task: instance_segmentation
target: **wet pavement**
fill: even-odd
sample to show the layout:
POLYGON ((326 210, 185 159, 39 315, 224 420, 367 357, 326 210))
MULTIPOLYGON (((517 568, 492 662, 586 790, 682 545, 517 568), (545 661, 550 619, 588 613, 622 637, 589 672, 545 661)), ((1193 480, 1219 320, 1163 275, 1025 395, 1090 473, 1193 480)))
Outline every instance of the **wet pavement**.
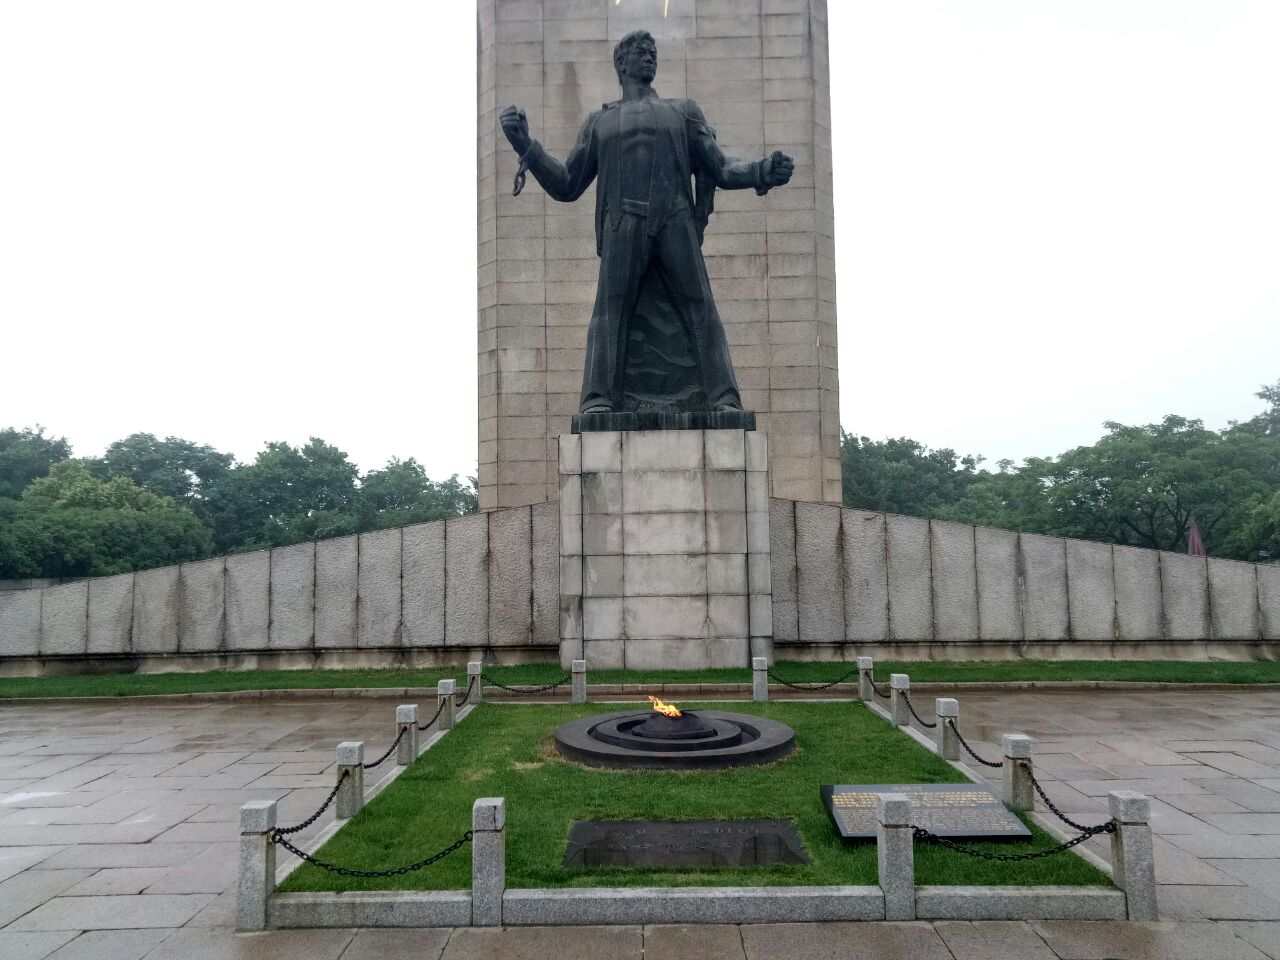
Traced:
MULTIPOLYGON (((242 958, 362 960, 561 957, 568 947, 576 958, 651 958, 704 960, 802 957, 941 960, 1280 960, 1280 692, 1034 692, 965 694, 960 729, 978 752, 995 758, 1000 734, 1020 731, 1037 738, 1036 774, 1065 813, 1089 824, 1106 818, 1106 792, 1132 788, 1152 796, 1161 923, 911 923, 479 930, 323 930, 236 934, 233 930, 237 808, 248 799, 277 799, 284 824, 309 816, 333 786, 333 747, 342 739, 364 739, 373 749, 394 736, 394 700, 363 699, 267 703, 97 702, 0 704, 0 957, 4 960, 158 960, 242 958)), ((328 813, 308 833, 331 822, 328 813)))

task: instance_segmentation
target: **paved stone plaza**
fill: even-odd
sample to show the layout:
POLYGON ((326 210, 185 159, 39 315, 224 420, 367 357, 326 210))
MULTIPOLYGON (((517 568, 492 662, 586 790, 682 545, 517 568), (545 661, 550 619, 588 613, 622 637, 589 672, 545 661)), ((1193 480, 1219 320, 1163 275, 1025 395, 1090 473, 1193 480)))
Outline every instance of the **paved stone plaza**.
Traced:
POLYGON ((371 931, 285 931, 243 936, 232 932, 237 808, 248 799, 278 799, 283 823, 295 822, 315 809, 333 782, 334 745, 346 739, 386 742, 395 702, 371 699, 260 704, 133 703, 0 705, 0 956, 5 960, 287 958, 558 958, 568 944, 582 958, 867 958, 871 960, 1103 960, 1107 957, 1180 960, 1278 960, 1280 951, 1280 692, 964 694, 960 727, 979 750, 993 756, 1000 733, 1022 731, 1038 739, 1037 773, 1066 812, 1093 823, 1105 817, 1106 791, 1129 788, 1151 794, 1162 924, 1040 922, 770 925, 741 927, 371 931))

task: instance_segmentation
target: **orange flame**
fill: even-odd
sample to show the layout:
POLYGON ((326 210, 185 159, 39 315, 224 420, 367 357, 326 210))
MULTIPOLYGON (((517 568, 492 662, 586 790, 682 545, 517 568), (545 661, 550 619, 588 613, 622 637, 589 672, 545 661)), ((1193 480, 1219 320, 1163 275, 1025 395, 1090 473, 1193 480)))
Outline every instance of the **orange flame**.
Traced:
POLYGON ((654 710, 668 717, 679 717, 683 714, 675 704, 668 703, 650 694, 649 698, 653 705, 654 710))

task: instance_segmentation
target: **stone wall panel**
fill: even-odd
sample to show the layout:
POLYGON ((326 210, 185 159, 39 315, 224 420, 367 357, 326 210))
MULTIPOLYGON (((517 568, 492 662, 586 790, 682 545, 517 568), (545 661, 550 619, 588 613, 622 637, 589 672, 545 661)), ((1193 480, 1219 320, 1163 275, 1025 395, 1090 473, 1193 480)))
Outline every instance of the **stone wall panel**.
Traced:
POLYGON ((1160 556, 1157 551, 1125 546, 1114 546, 1113 551, 1114 577, 1116 597, 1117 639, 1123 642, 1161 641, 1164 637, 1163 615, 1161 601, 1161 583, 1160 556))
POLYGON ((1075 640, 1100 641, 1111 641, 1115 639, 1116 601, 1112 548, 1107 544, 1066 539, 1067 577, 1071 637, 1075 640))
POLYGON ((224 630, 223 621, 225 574, 223 557, 181 565, 179 576, 179 651, 184 652, 214 652, 222 649, 224 630))
POLYGON ((795 501, 772 499, 770 503, 771 582, 773 593, 773 633, 775 641, 782 643, 798 641, 798 571, 796 557, 795 501))
POLYGON ((834 505, 798 502, 795 507, 797 565, 800 571, 798 581, 799 641, 811 643, 841 643, 845 637, 844 618, 843 575, 841 559, 841 508, 834 505))
POLYGON ((1217 640, 1232 640, 1255 641, 1260 635, 1258 591, 1258 579, 1255 564, 1213 558, 1209 558, 1208 565, 1212 637, 1217 640))
POLYGON ((132 650, 137 654, 169 654, 178 652, 179 592, 179 566, 168 566, 135 573, 132 650))
POLYGON ((91 654, 126 654, 130 652, 133 610, 134 574, 130 573, 111 577, 96 578, 89 581, 89 595, 87 652, 91 654))
MULTIPOLYGON (((232 651, 259 650, 270 647, 272 576, 272 559, 270 551, 262 550, 226 557, 224 594, 225 648, 232 651)), ((311 629, 310 590, 308 588, 306 640, 298 646, 309 646, 311 629)), ((314 546, 309 543, 305 545, 309 555, 314 546)))
POLYGON ((841 524, 843 555, 845 640, 850 641, 879 641, 888 636, 889 619, 887 575, 885 561, 886 544, 885 515, 849 509, 842 510, 841 524))
POLYGON ((1021 534, 1019 539, 1024 582, 1023 598, 1024 620, 1024 639, 1028 642, 1059 642, 1069 639, 1069 613, 1064 540, 1032 534, 1021 534))
POLYGON ((979 637, 975 535, 973 526, 931 520, 930 529, 935 640, 944 641, 973 641, 979 637))
POLYGON ((488 514, 447 520, 446 545, 446 644, 451 647, 480 647, 488 644, 489 573, 488 568, 488 514))
POLYGON ((318 648, 352 648, 357 646, 358 537, 353 536, 318 541, 315 545, 315 613, 314 646, 318 648))
POLYGON ((1018 535, 1014 532, 995 528, 977 527, 975 531, 976 575, 978 594, 979 630, 981 639, 987 641, 1019 642, 1023 637, 1021 583, 1018 556, 1018 535))
POLYGON ((522 507, 495 511, 489 515, 489 643, 494 646, 528 645, 532 639, 532 524, 531 507, 522 507))
POLYGON ((1159 554, 1164 618, 1167 640, 1207 640, 1211 635, 1208 598, 1207 563, 1205 558, 1161 551, 1159 554))
POLYGON ((41 609, 41 589, 0 592, 0 656, 36 656, 39 652, 41 609))
POLYGON ((87 649, 88 581, 81 582, 51 587, 44 590, 41 607, 40 654, 44 656, 57 655, 82 655, 87 649))
POLYGON ((403 644, 409 647, 443 647, 445 640, 445 607, 446 603, 445 550, 446 522, 439 521, 404 528, 402 543, 402 598, 403 644))
POLYGON ((886 522, 888 559, 889 621, 890 638, 899 641, 929 641, 933 636, 932 582, 929 521, 919 518, 889 515, 886 522))
POLYGON ((556 648, 559 643, 558 609, 559 605, 559 509, 555 501, 532 506, 532 580, 533 598, 532 621, 532 643, 556 648))
POLYGON ((1260 613, 1261 617, 1261 632, 1264 640, 1280 640, 1280 565, 1260 565, 1257 569, 1260 613))
POLYGON ((310 542, 273 549, 269 555, 269 646, 274 649, 307 649, 312 647, 316 630, 316 543, 310 542))
POLYGON ((398 646, 400 642, 401 604, 401 530, 396 528, 359 534, 358 591, 358 646, 365 648, 382 648, 398 646))

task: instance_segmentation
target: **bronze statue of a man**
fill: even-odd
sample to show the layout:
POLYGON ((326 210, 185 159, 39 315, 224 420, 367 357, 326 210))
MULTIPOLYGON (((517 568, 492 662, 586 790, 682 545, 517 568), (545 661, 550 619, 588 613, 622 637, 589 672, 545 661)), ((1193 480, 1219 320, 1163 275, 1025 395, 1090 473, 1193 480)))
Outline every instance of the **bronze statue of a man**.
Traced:
POLYGON ((713 190, 755 188, 760 195, 791 180, 794 160, 780 151, 758 162, 725 158, 699 106, 691 99, 661 99, 651 87, 657 71, 657 43, 647 31, 636 31, 621 39, 613 54, 623 96, 587 118, 565 165, 553 158, 530 136, 525 112, 512 105, 500 114, 503 131, 527 168, 555 201, 575 202, 598 176, 596 212, 597 252, 601 260, 597 296, 589 327, 580 412, 603 413, 639 409, 740 411, 741 402, 723 327, 715 304, 701 248, 702 233, 711 212, 713 190))

